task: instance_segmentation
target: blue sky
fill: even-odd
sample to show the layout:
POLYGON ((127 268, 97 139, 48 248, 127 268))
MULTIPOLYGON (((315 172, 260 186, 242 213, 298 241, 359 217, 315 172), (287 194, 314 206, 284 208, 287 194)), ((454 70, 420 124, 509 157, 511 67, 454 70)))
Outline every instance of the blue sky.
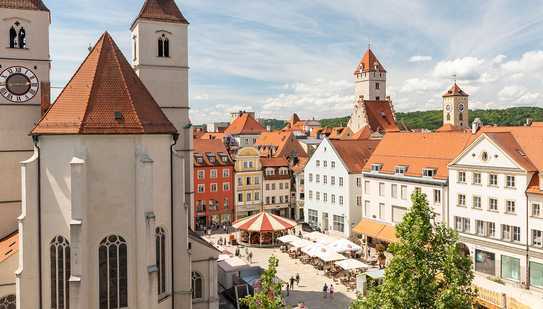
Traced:
MULTIPOLYGON (((286 119, 295 111, 304 119, 350 115, 354 100, 353 70, 370 42, 373 50, 388 72, 387 90, 393 101, 396 111, 409 111, 441 108, 441 94, 450 86, 452 74, 456 74, 461 87, 470 94, 470 108, 502 108, 512 106, 543 106, 543 1, 394 1, 324 0, 268 1, 254 0, 236 1, 178 0, 177 4, 190 22, 189 32, 191 117, 194 123, 227 120, 229 112, 242 109, 255 111, 258 117, 286 119)), ((51 42, 53 87, 63 87, 85 56, 89 45, 94 43, 104 30, 110 31, 125 54, 129 55, 129 27, 144 0, 44 0, 52 13, 51 42)))

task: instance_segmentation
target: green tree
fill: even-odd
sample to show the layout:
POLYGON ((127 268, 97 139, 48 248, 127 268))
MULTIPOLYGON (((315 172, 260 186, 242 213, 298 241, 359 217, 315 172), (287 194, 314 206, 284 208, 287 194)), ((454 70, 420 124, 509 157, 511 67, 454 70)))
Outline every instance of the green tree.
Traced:
POLYGON ((471 285, 473 278, 473 272, 471 268, 471 260, 462 251, 458 241, 458 233, 442 224, 432 224, 433 214, 429 207, 425 194, 416 192, 412 196, 412 208, 405 216, 402 222, 396 226, 397 235, 400 241, 389 246, 389 250, 393 255, 390 265, 385 269, 385 276, 383 284, 370 290, 366 298, 361 296, 351 305, 351 309, 372 308, 472 308, 476 292, 471 285))
POLYGON ((251 309, 276 309, 283 308, 281 290, 282 284, 275 279, 277 271, 278 262, 278 258, 274 256, 271 256, 268 261, 268 269, 265 270, 261 276, 260 281, 260 287, 257 291, 255 288, 255 294, 244 297, 240 302, 246 305, 251 309))

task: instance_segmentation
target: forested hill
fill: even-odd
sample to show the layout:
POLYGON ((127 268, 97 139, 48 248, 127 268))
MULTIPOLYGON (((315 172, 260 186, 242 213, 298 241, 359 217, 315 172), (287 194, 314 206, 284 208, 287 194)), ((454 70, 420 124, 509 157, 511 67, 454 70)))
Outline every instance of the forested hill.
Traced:
MULTIPOLYGON (((480 118, 485 125, 492 124, 496 124, 501 126, 514 125, 523 125, 528 117, 536 121, 543 121, 543 108, 537 107, 512 107, 514 108, 500 109, 476 110, 470 110, 470 124, 476 118, 480 118)), ((409 112, 405 113, 397 112, 396 116, 399 124, 403 122, 409 129, 422 128, 433 130, 439 128, 442 124, 442 110, 433 110, 427 111, 409 112)), ((337 127, 346 126, 349 116, 336 118, 321 119, 321 126, 326 127, 337 127)))

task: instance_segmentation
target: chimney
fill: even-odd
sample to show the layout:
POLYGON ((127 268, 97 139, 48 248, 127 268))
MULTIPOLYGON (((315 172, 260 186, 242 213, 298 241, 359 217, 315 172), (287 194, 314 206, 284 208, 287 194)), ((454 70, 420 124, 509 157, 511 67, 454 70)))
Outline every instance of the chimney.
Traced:
POLYGON ((525 126, 531 126, 533 121, 532 118, 526 118, 526 121, 525 126))
POLYGON ((472 124, 472 134, 478 133, 477 132, 480 128, 482 125, 482 120, 481 122, 480 118, 475 118, 472 124))

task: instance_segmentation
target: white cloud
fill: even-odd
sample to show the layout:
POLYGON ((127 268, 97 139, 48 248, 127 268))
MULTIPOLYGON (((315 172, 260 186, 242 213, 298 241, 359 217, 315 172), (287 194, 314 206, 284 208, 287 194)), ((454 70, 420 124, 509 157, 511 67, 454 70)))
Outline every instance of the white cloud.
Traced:
POLYGON ((510 85, 512 86, 507 86, 498 92, 498 98, 502 101, 507 101, 508 104, 527 105, 537 104, 542 96, 541 93, 537 92, 529 91, 527 87, 515 85, 510 85))
POLYGON ((462 58, 458 58, 453 60, 442 61, 438 62, 434 68, 433 73, 434 76, 442 78, 451 78, 454 74, 458 79, 473 80, 478 79, 481 74, 482 66, 485 61, 484 59, 480 59, 476 57, 466 57, 462 58))
POLYGON ((522 72, 526 73, 531 72, 540 72, 543 68, 543 52, 541 49, 536 51, 530 51, 523 54, 519 60, 515 60, 506 62, 502 64, 502 68, 506 71, 511 72, 522 72))
POLYGON ((494 59, 492 61, 493 63, 498 64, 502 63, 507 57, 505 55, 501 54, 494 57, 494 59))
POLYGON ((444 86, 443 82, 437 80, 433 80, 421 78, 412 78, 406 80, 399 92, 409 93, 410 92, 431 92, 439 90, 443 88, 444 86))
POLYGON ((416 55, 411 57, 410 56, 409 62, 422 62, 431 61, 433 57, 429 56, 416 55))

